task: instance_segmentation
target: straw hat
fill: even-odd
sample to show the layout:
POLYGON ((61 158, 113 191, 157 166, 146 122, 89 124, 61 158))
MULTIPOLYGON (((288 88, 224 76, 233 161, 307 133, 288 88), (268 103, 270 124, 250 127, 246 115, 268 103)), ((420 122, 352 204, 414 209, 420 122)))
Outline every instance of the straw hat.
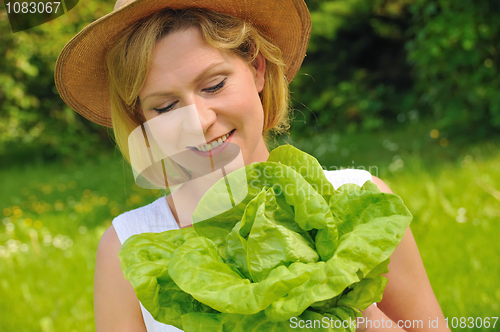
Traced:
POLYGON ((260 31, 274 42, 281 49, 287 68, 286 76, 289 83, 297 72, 303 61, 309 40, 311 25, 309 12, 303 0, 121 0, 117 0, 113 11, 87 26, 71 40, 66 44, 58 58, 55 68, 55 80, 56 86, 63 100, 76 111, 89 120, 101 125, 112 127, 110 115, 111 111, 107 74, 106 57, 107 52, 114 42, 126 28, 135 22, 165 8, 179 9, 196 8, 204 8, 238 17, 250 22, 260 31))

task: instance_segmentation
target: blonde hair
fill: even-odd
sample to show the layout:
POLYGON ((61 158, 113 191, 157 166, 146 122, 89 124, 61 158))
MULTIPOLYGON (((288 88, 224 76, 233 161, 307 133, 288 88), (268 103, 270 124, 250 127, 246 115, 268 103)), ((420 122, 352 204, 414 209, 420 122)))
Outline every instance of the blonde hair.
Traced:
POLYGON ((282 134, 287 132, 290 126, 288 81, 285 75, 286 69, 282 57, 281 50, 249 23, 239 18, 209 10, 192 8, 181 10, 166 9, 156 13, 128 27, 116 41, 107 54, 111 107, 111 116, 115 140, 125 159, 130 163, 130 157, 128 149, 128 137, 132 131, 146 121, 138 105, 138 95, 144 84, 149 70, 154 46, 161 39, 172 32, 185 29, 194 26, 200 28, 204 40, 211 46, 218 49, 231 51, 250 62, 254 60, 260 52, 266 60, 265 84, 260 96, 263 106, 264 116, 263 136, 267 146, 271 137, 282 134))

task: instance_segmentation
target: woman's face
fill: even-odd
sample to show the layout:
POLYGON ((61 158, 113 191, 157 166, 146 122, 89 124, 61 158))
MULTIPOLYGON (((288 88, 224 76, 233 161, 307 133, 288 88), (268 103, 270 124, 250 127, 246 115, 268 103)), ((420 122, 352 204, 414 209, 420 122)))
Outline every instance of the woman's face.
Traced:
POLYGON ((210 46, 204 41, 198 28, 193 27, 185 30, 173 32, 158 42, 153 52, 150 70, 139 96, 140 106, 147 121, 147 126, 162 149, 177 162, 186 168, 195 171, 204 160, 208 161, 218 154, 222 156, 225 150, 235 152, 227 146, 239 147, 245 165, 255 162, 267 160, 269 153, 262 138, 263 122, 263 108, 259 97, 264 85, 265 59, 260 54, 253 63, 249 63, 233 53, 216 49, 210 46), (199 147, 221 137, 225 139, 227 133, 231 133, 226 145, 221 145, 209 152, 200 152, 193 147, 197 146, 206 151, 207 146, 199 147))

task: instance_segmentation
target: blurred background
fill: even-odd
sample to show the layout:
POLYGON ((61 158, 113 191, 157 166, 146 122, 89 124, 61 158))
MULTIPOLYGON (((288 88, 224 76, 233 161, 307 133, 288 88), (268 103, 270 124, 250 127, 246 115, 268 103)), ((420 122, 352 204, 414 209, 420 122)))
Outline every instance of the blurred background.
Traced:
MULTIPOLYGON (((395 194, 400 195, 415 218, 411 226, 433 288, 446 317, 499 317, 500 309, 500 240, 500 150, 500 2, 496 0, 336 0, 306 0, 313 22, 311 41, 303 66, 292 83, 293 123, 289 136, 278 139, 275 144, 290 143, 315 156, 326 169, 355 168, 366 169, 386 182, 395 194)), ((12 33, 4 6, 0 5, 0 248, 0 331, 94 331, 92 290, 96 248, 100 237, 116 215, 148 203, 161 196, 162 192, 138 188, 133 182, 131 170, 114 146, 111 131, 87 121, 63 103, 54 85, 53 72, 56 59, 64 44, 86 25, 112 10, 113 1, 83 1, 65 15, 45 24, 22 32, 12 33)), ((456 325, 459 330, 500 331, 499 321, 496 326, 473 328, 456 325)))

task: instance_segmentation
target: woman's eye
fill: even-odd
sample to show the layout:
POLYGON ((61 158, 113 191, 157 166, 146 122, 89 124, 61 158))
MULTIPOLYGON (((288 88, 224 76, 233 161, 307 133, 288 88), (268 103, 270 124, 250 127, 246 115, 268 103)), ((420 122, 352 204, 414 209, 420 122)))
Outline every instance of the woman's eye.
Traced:
POLYGON ((224 78, 221 82, 214 86, 204 89, 202 90, 209 93, 214 93, 223 88, 225 84, 226 78, 224 78))
MULTIPOLYGON (((221 82, 214 86, 203 89, 204 92, 213 93, 215 93, 224 87, 226 80, 226 78, 224 78, 221 82)), ((156 108, 153 108, 153 109, 157 114, 161 114, 172 110, 177 103, 178 102, 174 102, 166 107, 160 109, 156 108)))
POLYGON ((178 103, 176 102, 174 103, 173 103, 164 108, 159 109, 155 108, 152 109, 156 111, 156 113, 161 114, 169 111, 173 109, 173 107, 178 103))

